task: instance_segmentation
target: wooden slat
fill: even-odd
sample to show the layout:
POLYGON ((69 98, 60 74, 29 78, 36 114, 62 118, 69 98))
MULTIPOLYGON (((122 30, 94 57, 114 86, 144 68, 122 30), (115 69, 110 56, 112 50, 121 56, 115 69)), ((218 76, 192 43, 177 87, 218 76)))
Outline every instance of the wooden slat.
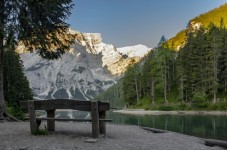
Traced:
MULTIPOLYGON (((36 120, 48 120, 63 121, 67 121, 82 122, 90 122, 93 120, 89 119, 78 119, 80 118, 76 119, 64 118, 36 118, 36 120)), ((99 121, 110 122, 114 121, 111 119, 99 119, 99 121)), ((28 118, 24 118, 28 120, 31 118, 26 117, 28 118)))
POLYGON ((98 105, 99 111, 106 111, 110 109, 110 103, 106 102, 104 102, 98 101, 98 105))
POLYGON ((35 118, 38 120, 48 120, 61 121, 69 121, 82 122, 90 122, 93 120, 89 119, 75 119, 61 118, 35 118))
POLYGON ((90 111, 91 102, 89 101, 81 101, 73 100, 61 99, 57 99, 55 100, 45 100, 35 101, 35 109, 38 110, 44 110, 61 109, 72 109, 84 111, 90 111))
MULTIPOLYGON (((91 101, 81 101, 77 100, 61 99, 53 99, 49 100, 35 100, 34 102, 35 106, 35 110, 45 110, 62 109, 71 109, 83 111, 91 111, 91 101)), ((110 104, 106 102, 101 102, 99 101, 98 103, 99 111, 105 111, 110 109, 110 104)), ((22 101, 21 100, 20 105, 22 109, 27 109, 28 107, 27 101, 22 101)))
POLYGON ((99 119, 99 121, 110 122, 114 121, 111 119, 99 119))

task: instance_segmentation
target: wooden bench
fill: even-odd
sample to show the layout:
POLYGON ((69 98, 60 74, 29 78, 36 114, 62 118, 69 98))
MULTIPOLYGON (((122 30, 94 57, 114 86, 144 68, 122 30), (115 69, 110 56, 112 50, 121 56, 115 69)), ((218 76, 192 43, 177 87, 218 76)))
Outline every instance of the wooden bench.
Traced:
POLYGON ((85 101, 74 100, 62 99, 53 99, 49 100, 37 100, 21 101, 20 104, 21 108, 25 110, 28 110, 30 123, 30 127, 31 133, 35 133, 38 130, 42 120, 46 120, 47 122, 47 130, 50 131, 55 131, 55 121, 75 121, 92 122, 92 134, 93 138, 98 138, 100 133, 101 134, 105 134, 106 132, 106 122, 110 122, 113 120, 109 119, 106 119, 106 113, 110 108, 110 104, 106 102, 102 102, 98 101, 99 102, 85 101), (91 119, 73 119, 59 118, 55 118, 55 110, 57 109, 70 109, 83 111, 87 111, 91 113, 91 119), (46 118, 38 118, 36 117, 35 110, 44 110, 48 113, 46 118))

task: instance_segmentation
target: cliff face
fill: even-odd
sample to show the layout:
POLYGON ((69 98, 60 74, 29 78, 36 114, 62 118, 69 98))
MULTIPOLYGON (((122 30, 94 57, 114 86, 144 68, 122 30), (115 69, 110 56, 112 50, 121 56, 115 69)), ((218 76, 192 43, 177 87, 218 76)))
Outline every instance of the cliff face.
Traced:
MULTIPOLYGON (((63 98, 78 99, 87 100, 91 99, 96 95, 101 92, 105 90, 116 83, 119 76, 123 74, 128 66, 140 60, 141 56, 134 55, 133 53, 129 58, 129 54, 122 53, 116 48, 112 45, 103 43, 102 41, 101 34, 97 33, 81 33, 74 31, 70 30, 70 32, 75 34, 75 42, 70 51, 65 53, 62 58, 57 60, 51 61, 45 60, 40 57, 34 53, 24 53, 24 46, 19 46, 18 50, 24 63, 25 73, 29 81, 34 94, 37 99, 58 98, 63 98)), ((130 48, 126 50, 130 54, 130 48)), ((147 50, 143 55, 149 51, 148 47, 147 50)), ((138 52, 141 47, 139 45, 138 52)))

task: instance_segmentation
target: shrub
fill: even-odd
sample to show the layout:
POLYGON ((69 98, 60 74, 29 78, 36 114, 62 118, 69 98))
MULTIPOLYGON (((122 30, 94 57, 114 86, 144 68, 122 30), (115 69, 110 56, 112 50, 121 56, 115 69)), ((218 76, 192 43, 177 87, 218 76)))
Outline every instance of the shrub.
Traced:
POLYGON ((207 101, 207 97, 206 93, 202 92, 197 92, 193 95, 191 107, 194 109, 206 109, 209 105, 209 103, 207 101))
POLYGON ((146 105, 145 110, 150 110, 150 108, 151 107, 147 106, 146 105))
POLYGON ((173 106, 165 105, 161 105, 160 107, 159 105, 159 110, 167 111, 171 111, 174 110, 173 106))
POLYGON ((19 108, 17 107, 6 107, 6 111, 13 116, 20 120, 24 120, 25 115, 23 111, 19 108))
POLYGON ((188 109, 188 105, 185 103, 179 103, 181 104, 177 104, 175 107, 176 110, 187 110, 188 109))

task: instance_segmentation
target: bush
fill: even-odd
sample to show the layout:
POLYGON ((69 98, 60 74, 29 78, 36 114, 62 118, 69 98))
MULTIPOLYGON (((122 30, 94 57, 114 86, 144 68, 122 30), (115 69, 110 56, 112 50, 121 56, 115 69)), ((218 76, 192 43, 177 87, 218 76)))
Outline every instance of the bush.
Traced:
POLYGON ((207 96, 205 92, 197 92, 193 95, 192 100, 193 101, 200 101, 198 102, 206 101, 207 100, 207 96))
POLYGON ((151 107, 147 106, 146 105, 145 110, 150 110, 150 108, 151 107))
POLYGON ((203 92, 197 92, 193 95, 191 107, 194 109, 204 109, 208 108, 209 104, 207 101, 207 95, 203 92))
POLYGON ((175 106, 176 111, 177 110, 187 110, 188 109, 188 105, 185 103, 181 103, 175 106))
POLYGON ((200 102, 196 101, 198 102, 192 102, 192 106, 191 104, 192 109, 199 109, 197 110, 203 109, 203 110, 208 108, 209 104, 209 103, 205 101, 204 102, 200 102))
POLYGON ((159 105, 159 110, 167 111, 171 111, 174 110, 173 106, 165 105, 161 105, 160 107, 159 105))
POLYGON ((8 113, 20 120, 24 120, 25 116, 24 112, 19 108, 17 107, 7 107, 6 110, 8 113))

